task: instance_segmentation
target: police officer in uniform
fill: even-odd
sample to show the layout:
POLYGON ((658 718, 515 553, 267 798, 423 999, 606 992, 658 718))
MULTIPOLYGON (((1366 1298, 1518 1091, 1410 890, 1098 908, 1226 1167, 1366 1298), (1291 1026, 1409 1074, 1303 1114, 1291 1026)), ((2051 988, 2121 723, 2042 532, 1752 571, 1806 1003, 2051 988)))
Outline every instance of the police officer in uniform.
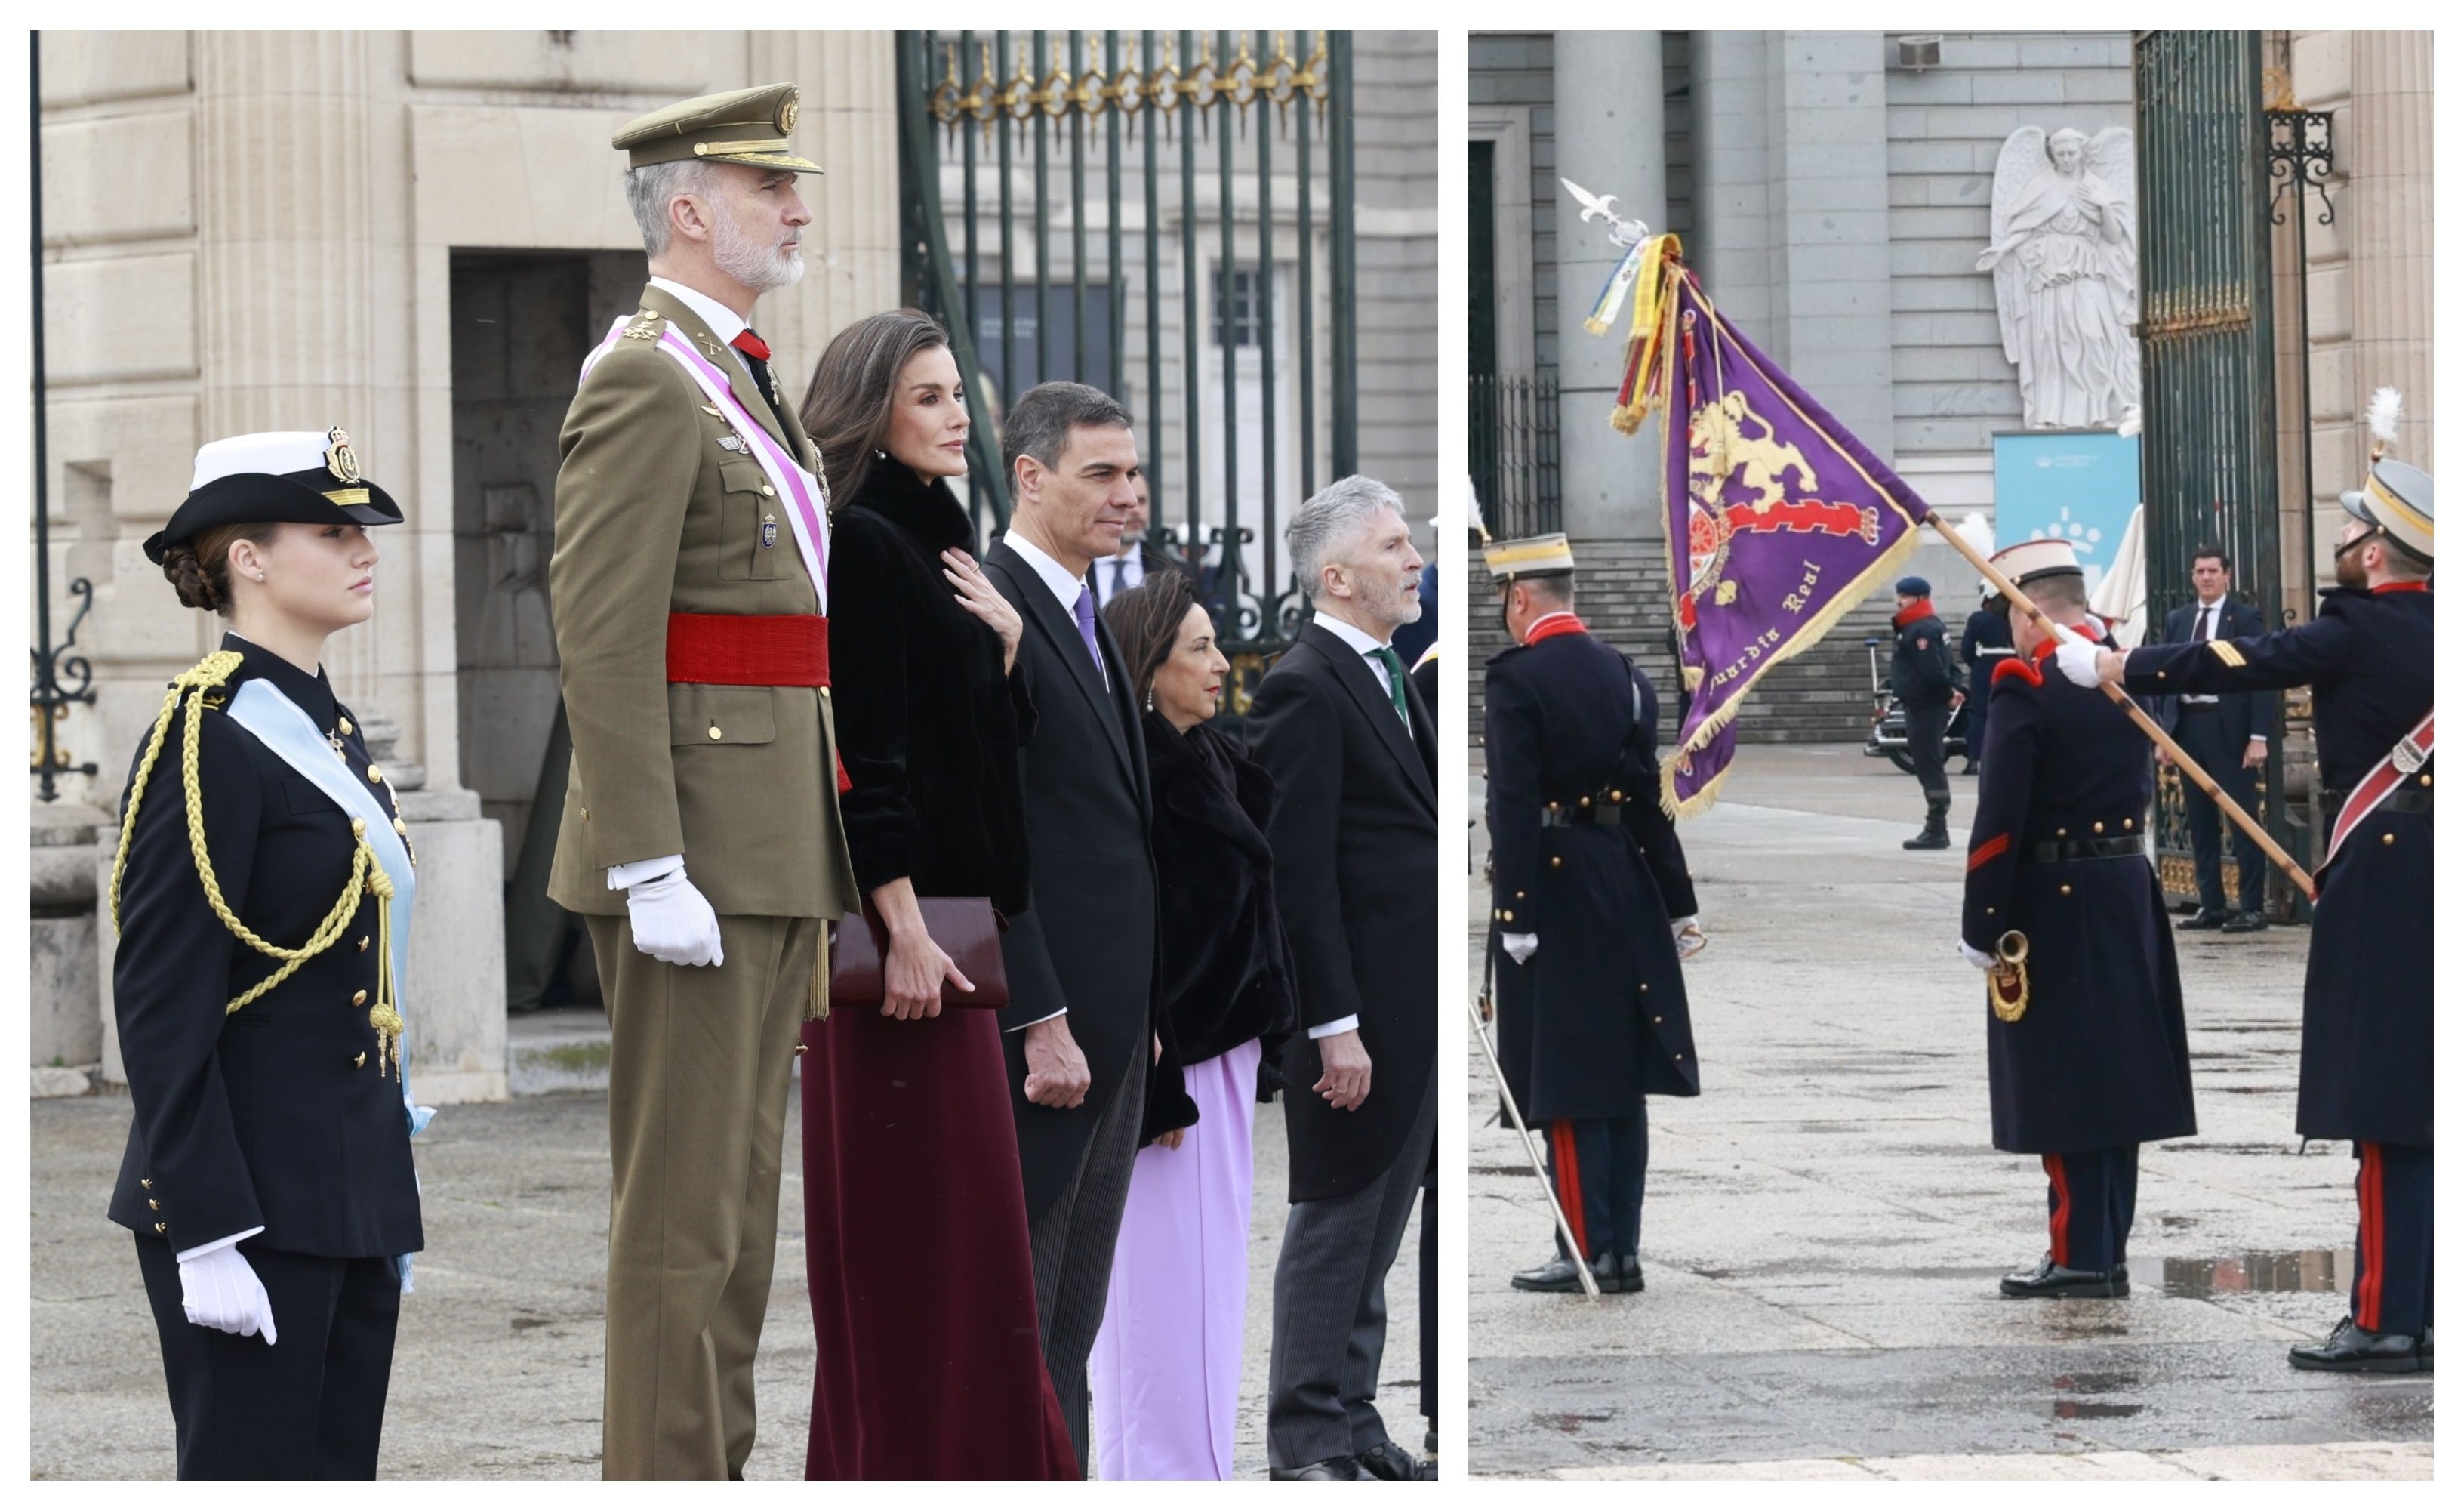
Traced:
POLYGON ((1946 824, 1951 798, 1945 770, 1945 738, 1958 683, 1946 631, 1930 601, 1928 581, 1914 575, 1902 578, 1895 586, 1897 608, 1893 617, 1895 638, 1891 675, 1891 690, 1901 700, 1908 751, 1926 802, 1926 817, 1920 834, 1903 843, 1905 850, 1947 849, 1949 841, 1946 824))
POLYGON ((2363 489, 2342 495, 2348 519, 2334 552, 2336 588, 2326 590, 2311 622, 2274 633, 2098 654, 2086 648, 2062 653, 2062 671, 2076 680, 2117 680, 2136 693, 2225 693, 2308 686, 2332 848, 2319 874, 2306 985, 2297 1128, 2304 1139, 2353 1141, 2360 1219, 2349 1313, 2323 1343, 2292 1348, 2295 1368, 2403 1373, 2431 1368, 2432 1177, 2432 630, 2433 494, 2431 477, 2401 461, 2378 460, 2363 489))
POLYGON ((1534 1131, 1545 1131, 1550 1177, 1581 1253, 1565 1252, 1511 1278, 1517 1290, 1580 1291, 1579 1263, 1589 1263, 1602 1292, 1640 1292, 1639 1226, 1648 1154, 1646 1095, 1695 1097, 1700 1089, 1681 958, 1702 945, 1695 894, 1673 823, 1661 810, 1656 756, 1657 701, 1648 677, 1586 629, 1574 611, 1574 561, 1566 536, 1560 534, 1492 544, 1485 552, 1513 646, 1489 659, 1485 681, 1486 816, 1491 843, 1493 899, 1489 969, 1495 973, 1500 1060, 1511 1094, 1534 1131))
POLYGON ((586 919, 609 1014, 611 1180, 603 1471, 605 1478, 739 1478, 755 1442, 754 1360, 772 1288, 785 1105, 802 1023, 825 1008, 825 925, 858 907, 838 806, 839 774, 828 704, 827 506, 812 448, 752 322, 759 296, 800 278, 807 212, 795 184, 819 167, 791 151, 799 91, 784 82, 693 99, 627 122, 612 143, 630 159, 625 187, 649 254, 649 286, 591 356, 561 431, 550 582, 561 678, 574 750, 548 894, 586 919))
POLYGON ((244 434, 200 450, 189 496, 143 547, 188 605, 231 621, 218 650, 174 680, 126 785, 109 903, 117 922, 113 1006, 135 1115, 108 1214, 130 1231, 162 1345, 182 1478, 373 1478, 407 1255, 425 1246, 410 1142, 429 1110, 411 1107, 402 1071, 404 967, 413 883, 407 835, 390 788, 319 664, 327 635, 370 617, 377 551, 366 529, 403 519, 385 490, 361 476, 345 432, 244 434))
POLYGON ((1962 636, 1961 656, 1969 669, 1967 707, 1969 712, 1965 743, 1966 760, 1962 775, 1975 775, 1980 769, 1982 753, 1989 737, 1991 683, 1994 671, 2013 655, 2007 612, 1996 605, 1999 600, 1989 582, 1980 581, 1981 606, 1969 615, 1962 636))
MULTIPOLYGON (((2178 965, 2145 833, 2153 789, 2152 750, 2124 710, 2106 697, 2044 674, 2057 641, 2015 606, 2008 611, 2015 655, 1996 670, 1995 706, 1969 851, 1960 945, 1963 958, 1991 973, 1987 1028, 1993 1143, 1998 1150, 2040 1155, 2048 1183, 2048 1250, 2035 1269, 2002 1278, 2002 1295, 2018 1298, 2126 1296, 2140 1144, 2196 1132, 2178 965)), ((2088 617, 2082 569, 2068 542, 2042 539, 1998 552, 1993 565, 2053 620, 2101 641, 2106 632, 2088 617)))

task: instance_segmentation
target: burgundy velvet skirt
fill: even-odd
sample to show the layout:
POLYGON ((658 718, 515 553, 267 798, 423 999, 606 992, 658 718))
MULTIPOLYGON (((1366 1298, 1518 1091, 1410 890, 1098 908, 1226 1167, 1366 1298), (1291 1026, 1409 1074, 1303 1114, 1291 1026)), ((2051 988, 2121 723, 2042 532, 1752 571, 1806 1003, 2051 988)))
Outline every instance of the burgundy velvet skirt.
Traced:
POLYGON ((1065 1421, 1042 1359, 1026 1213, 997 1015, 984 1010, 946 1010, 935 1019, 901 1022, 862 1008, 804 1024, 801 1071, 808 1282, 818 1347, 806 1478, 1079 1478, 1065 1421))

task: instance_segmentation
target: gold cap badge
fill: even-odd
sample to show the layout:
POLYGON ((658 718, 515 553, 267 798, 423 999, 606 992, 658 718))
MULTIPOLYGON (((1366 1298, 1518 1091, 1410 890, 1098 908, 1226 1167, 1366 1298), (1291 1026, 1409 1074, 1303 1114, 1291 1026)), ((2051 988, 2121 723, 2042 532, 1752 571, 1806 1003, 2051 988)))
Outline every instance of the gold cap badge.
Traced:
POLYGON ((363 478, 356 456, 346 432, 338 426, 329 430, 326 436, 328 444, 323 454, 326 468, 338 480, 345 484, 359 483, 363 478))

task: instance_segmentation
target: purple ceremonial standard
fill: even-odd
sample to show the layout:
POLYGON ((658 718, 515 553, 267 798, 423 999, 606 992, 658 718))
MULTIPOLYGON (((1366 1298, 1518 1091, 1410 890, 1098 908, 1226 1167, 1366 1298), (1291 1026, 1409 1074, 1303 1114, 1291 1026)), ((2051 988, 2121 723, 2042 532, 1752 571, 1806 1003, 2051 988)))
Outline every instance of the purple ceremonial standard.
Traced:
POLYGON ((1774 665, 1815 641, 1910 552, 1928 509, 1916 493, 1714 309, 1693 273, 1669 256, 1652 333, 1636 338, 1625 398, 1632 402, 1636 377, 1650 379, 1644 402, 1666 410, 1663 503, 1683 676, 1693 701, 1662 774, 1662 805, 1674 814, 1708 809, 1735 750, 1734 718, 1748 691, 1774 665))

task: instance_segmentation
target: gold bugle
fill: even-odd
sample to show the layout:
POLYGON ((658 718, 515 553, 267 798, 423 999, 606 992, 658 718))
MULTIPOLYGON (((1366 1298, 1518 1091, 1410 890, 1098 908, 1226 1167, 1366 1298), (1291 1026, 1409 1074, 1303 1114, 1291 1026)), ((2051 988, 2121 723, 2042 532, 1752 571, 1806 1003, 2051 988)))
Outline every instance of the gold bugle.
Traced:
POLYGON ((1995 952, 1998 959, 2007 967, 2015 967, 2025 964, 2029 955, 2029 942, 2025 934, 2015 929, 2005 932, 1996 942, 1995 952))

